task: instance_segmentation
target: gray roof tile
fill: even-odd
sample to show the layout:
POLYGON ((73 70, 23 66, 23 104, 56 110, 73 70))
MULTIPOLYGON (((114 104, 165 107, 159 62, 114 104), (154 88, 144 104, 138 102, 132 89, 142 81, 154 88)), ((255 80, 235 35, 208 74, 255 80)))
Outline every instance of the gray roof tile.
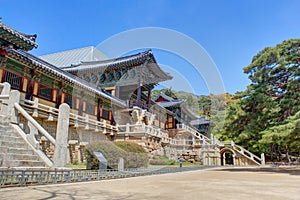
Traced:
POLYGON ((81 62, 92 61, 96 61, 108 59, 107 58, 104 54, 94 47, 93 46, 89 46, 89 47, 80 48, 61 52, 46 55, 40 56, 40 58, 60 68, 64 68, 69 67, 75 65, 81 64, 81 62))

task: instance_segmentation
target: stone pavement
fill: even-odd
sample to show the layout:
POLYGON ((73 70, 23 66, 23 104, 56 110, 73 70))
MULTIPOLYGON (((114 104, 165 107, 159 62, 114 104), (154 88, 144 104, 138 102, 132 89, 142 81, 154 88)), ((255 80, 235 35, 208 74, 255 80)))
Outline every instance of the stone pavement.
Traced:
POLYGON ((227 199, 234 200, 260 199, 267 200, 296 200, 300 199, 300 175, 298 170, 296 173, 291 172, 283 173, 280 171, 273 172, 268 170, 234 170, 226 169, 224 170, 209 169, 203 170, 178 173, 129 178, 123 179, 105 180, 94 182, 88 182, 56 185, 34 186, 19 188, 10 188, 0 189, 0 200, 8 200, 20 199, 24 200, 43 199, 59 199, 66 200, 70 199, 111 200, 117 200, 121 199, 132 200, 162 200, 166 199, 177 200, 198 200, 202 199, 209 200, 227 199))

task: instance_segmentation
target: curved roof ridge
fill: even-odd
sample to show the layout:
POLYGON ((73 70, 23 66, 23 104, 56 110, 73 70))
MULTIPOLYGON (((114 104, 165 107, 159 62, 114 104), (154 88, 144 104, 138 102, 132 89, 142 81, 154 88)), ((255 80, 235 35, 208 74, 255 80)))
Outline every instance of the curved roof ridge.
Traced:
POLYGON ((136 54, 125 56, 120 57, 111 59, 95 61, 83 61, 80 63, 85 64, 99 64, 112 62, 116 61, 120 61, 124 60, 137 58, 149 55, 153 55, 152 51, 150 50, 146 50, 148 51, 140 52, 136 54))
MULTIPOLYGON (((31 46, 19 46, 19 48, 23 48, 25 50, 30 50, 38 47, 38 45, 35 40, 36 40, 37 36, 36 34, 32 35, 26 34, 16 30, 13 28, 3 23, 1 19, 0 22, 0 28, 1 28, 5 31, 24 41, 25 42, 31 46)), ((8 42, 13 43, 12 41, 8 41, 8 42)), ((19 45, 15 44, 13 44, 17 46, 19 45)), ((2 35, 2 32, 1 33, 2 35)))

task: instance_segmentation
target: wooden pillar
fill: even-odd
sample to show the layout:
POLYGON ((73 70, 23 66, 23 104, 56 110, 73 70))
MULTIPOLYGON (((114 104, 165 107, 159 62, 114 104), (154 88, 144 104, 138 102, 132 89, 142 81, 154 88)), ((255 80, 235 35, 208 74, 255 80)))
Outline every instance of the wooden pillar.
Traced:
POLYGON ((142 85, 139 80, 137 91, 137 106, 140 107, 141 105, 141 87, 142 85))
POLYGON ((148 92, 148 97, 147 101, 148 99, 147 106, 148 104, 148 109, 146 110, 150 111, 151 101, 151 90, 149 87, 148 92))
POLYGON ((120 95, 119 94, 120 87, 117 85, 115 87, 115 95, 118 99, 120 95))

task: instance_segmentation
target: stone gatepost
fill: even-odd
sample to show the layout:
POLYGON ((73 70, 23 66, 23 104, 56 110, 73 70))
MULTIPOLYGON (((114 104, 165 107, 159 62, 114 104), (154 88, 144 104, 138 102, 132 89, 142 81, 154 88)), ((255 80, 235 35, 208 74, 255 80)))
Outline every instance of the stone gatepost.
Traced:
POLYGON ((261 155, 261 165, 265 165, 265 156, 263 152, 261 155))
POLYGON ((69 122, 70 108, 68 104, 64 103, 59 106, 59 110, 57 126, 56 135, 56 140, 54 156, 53 165, 55 167, 66 167, 67 160, 68 146, 68 136, 69 122))

